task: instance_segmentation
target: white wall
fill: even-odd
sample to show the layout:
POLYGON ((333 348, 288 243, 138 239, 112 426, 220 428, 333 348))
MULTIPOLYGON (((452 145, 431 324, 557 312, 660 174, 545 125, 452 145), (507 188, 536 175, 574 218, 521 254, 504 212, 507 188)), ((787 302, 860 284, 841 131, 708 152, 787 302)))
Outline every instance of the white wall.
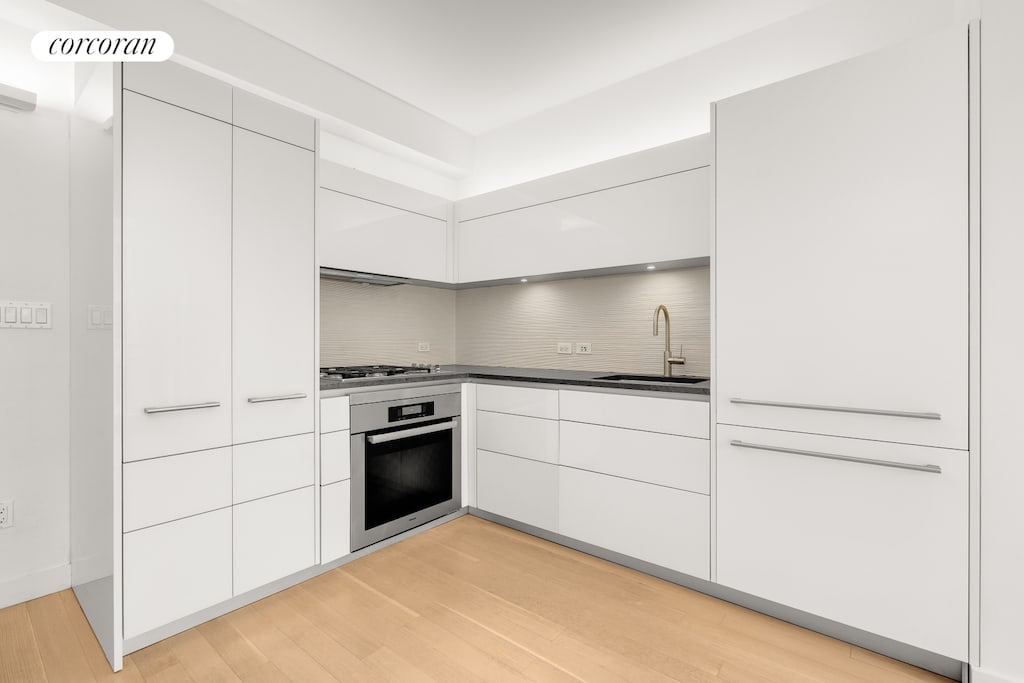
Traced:
POLYGON ((981 672, 976 679, 984 683, 999 681, 1024 681, 1024 431, 1021 427, 1024 412, 1024 355, 1024 318, 1021 313, 1024 275, 1019 263, 1024 252, 1024 194, 1024 168, 1020 165, 1024 154, 1024 64, 1024 4, 1019 0, 985 0, 981 25, 982 103, 982 236, 981 557, 980 658, 981 672))
POLYGON ((11 113, 0 109, 0 260, 0 299, 52 302, 53 328, 48 330, 0 329, 0 482, 0 499, 15 500, 14 526, 0 531, 0 607, 69 586, 68 385, 69 356, 68 267, 68 111, 73 94, 73 77, 70 65, 37 63, 28 50, 32 32, 0 20, 0 81, 39 93, 37 111, 30 113, 11 113))
POLYGON ((174 37, 176 55, 186 57, 188 66, 205 66, 258 94, 285 99, 285 103, 308 112, 320 111, 324 129, 371 147, 386 140, 397 154, 406 152, 440 168, 457 174, 470 167, 472 160, 472 137, 454 126, 289 45, 198 0, 159 2, 136 0, 52 0, 58 5, 119 29, 160 28, 174 37))
POLYGON ((701 134, 709 131, 709 108, 710 102, 924 34, 960 20, 966 29, 966 16, 971 10, 963 0, 840 0, 785 20, 477 137, 474 173, 460 183, 459 197, 466 197, 701 134))

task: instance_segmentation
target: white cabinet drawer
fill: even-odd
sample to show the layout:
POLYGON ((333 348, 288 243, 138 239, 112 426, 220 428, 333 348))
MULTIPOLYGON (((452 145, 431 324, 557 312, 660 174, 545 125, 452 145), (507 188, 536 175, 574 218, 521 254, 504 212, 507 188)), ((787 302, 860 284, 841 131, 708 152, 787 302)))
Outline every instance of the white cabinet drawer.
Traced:
POLYGON ((131 638, 231 598, 232 594, 232 509, 223 509, 124 534, 123 547, 124 637, 131 638))
POLYGON ((477 504, 480 509, 550 531, 558 531, 559 467, 551 464, 509 456, 478 449, 477 454, 477 504))
POLYGON ((551 419, 558 419, 559 415, 558 396, 558 390, 538 389, 522 387, 499 386, 482 384, 477 386, 477 408, 481 410, 508 413, 526 416, 551 419))
POLYGON ((349 407, 349 396, 341 396, 339 397, 320 399, 320 434, 349 429, 350 422, 349 407))
POLYGON ((315 132, 314 119, 306 115, 234 87, 233 92, 233 121, 234 125, 310 150, 315 148, 315 132))
POLYGON ((350 478, 350 430, 344 430, 321 435, 320 440, 321 486, 345 480, 350 478))
POLYGON ((710 442, 706 440, 653 432, 648 432, 566 421, 561 421, 560 427, 559 463, 563 465, 671 487, 708 495, 710 491, 710 442))
POLYGON ((722 584, 961 661, 967 657, 968 587, 968 456, 965 452, 852 439, 719 425, 717 468, 717 579, 722 584), (937 465, 941 474, 873 464, 829 459, 813 455, 835 455, 915 466, 937 465), (733 441, 804 452, 788 453, 732 445, 733 441))
POLYGON ((704 401, 648 397, 561 390, 559 394, 559 412, 562 420, 566 420, 687 436, 706 439, 710 439, 710 414, 709 403, 704 401))
POLYGON ((350 480, 345 480, 321 487, 321 506, 320 510, 321 518, 321 565, 342 557, 350 552, 350 480))
POLYGON ((124 464, 123 480, 124 531, 130 531, 213 510, 231 506, 232 448, 227 447, 124 464))
POLYGON ((233 501, 239 503, 314 484, 314 446, 312 433, 295 436, 238 445, 234 446, 233 501))
POLYGON ((314 488, 309 487, 234 506, 233 514, 234 594, 238 595, 311 566, 315 563, 314 528, 314 488))
POLYGON ((602 474, 562 467, 559 472, 559 514, 560 534, 686 574, 707 580, 710 575, 710 497, 602 474))
POLYGON ((559 421, 477 410, 477 444, 479 448, 500 453, 552 463, 558 463, 559 421))

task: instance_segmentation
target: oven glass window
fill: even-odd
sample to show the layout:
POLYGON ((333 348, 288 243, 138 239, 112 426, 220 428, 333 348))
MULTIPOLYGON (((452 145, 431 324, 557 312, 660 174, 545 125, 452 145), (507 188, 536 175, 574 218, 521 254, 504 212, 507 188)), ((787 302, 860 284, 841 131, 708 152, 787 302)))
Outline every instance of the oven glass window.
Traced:
POLYGON ((365 526, 367 530, 412 515, 417 512, 452 499, 452 461, 453 433, 451 429, 377 444, 366 443, 365 472, 365 526))

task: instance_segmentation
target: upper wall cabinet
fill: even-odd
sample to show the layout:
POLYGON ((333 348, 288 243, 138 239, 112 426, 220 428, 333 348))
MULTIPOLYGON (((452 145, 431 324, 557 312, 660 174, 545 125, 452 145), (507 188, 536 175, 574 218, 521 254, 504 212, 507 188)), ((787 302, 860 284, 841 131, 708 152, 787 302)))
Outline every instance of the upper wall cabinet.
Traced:
POLYGON ((441 282, 451 282, 448 202, 443 199, 326 162, 322 162, 317 207, 318 255, 319 265, 323 267, 441 282))
POLYGON ((715 281, 717 422, 960 449, 967 449, 968 393, 968 124, 967 31, 957 29, 852 60, 718 102, 715 117, 716 230, 715 281))
POLYGON ((704 136, 590 166, 460 202, 456 205, 458 282, 470 282, 709 257, 710 207, 709 137, 704 136))

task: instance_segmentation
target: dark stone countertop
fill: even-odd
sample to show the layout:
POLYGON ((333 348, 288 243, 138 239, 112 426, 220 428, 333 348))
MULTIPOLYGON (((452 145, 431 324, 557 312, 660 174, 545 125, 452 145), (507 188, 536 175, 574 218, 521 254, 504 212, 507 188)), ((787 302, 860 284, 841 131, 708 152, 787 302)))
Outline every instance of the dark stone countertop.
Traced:
POLYGON ((481 380, 541 383, 635 391, 660 392, 672 394, 690 394, 695 399, 706 398, 710 395, 711 379, 706 379, 696 384, 680 384, 652 381, 630 380, 602 380, 597 378, 615 374, 634 374, 627 373, 583 371, 467 365, 443 365, 440 372, 424 374, 344 380, 332 379, 320 379, 320 391, 326 392, 396 386, 427 382, 481 380))

